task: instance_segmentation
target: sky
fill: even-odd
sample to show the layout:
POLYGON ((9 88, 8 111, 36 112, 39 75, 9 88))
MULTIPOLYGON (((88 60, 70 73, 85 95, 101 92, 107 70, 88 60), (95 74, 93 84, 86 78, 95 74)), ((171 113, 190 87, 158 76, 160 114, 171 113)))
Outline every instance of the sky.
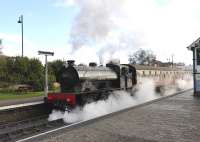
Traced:
POLYGON ((77 63, 100 62, 104 63, 112 59, 120 59, 120 63, 128 63, 128 55, 141 48, 151 50, 156 54, 157 59, 165 62, 173 56, 175 62, 183 62, 187 64, 192 64, 192 52, 185 48, 200 36, 200 0, 41 0, 0 0, 0 39, 2 39, 3 49, 3 54, 10 56, 21 56, 21 25, 17 22, 20 15, 23 14, 24 20, 24 55, 30 57, 38 58, 44 61, 44 57, 38 54, 38 50, 51 51, 55 53, 54 57, 49 57, 48 60, 54 60, 59 59, 63 60, 74 59, 77 63))

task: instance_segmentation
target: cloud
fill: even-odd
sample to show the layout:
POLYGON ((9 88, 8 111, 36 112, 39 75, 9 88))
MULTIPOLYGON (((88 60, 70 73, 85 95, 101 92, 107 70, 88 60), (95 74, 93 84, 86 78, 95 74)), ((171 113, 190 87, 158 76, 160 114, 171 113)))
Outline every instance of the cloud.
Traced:
POLYGON ((56 0, 54 4, 56 7, 71 7, 75 6, 76 3, 75 0, 56 0))
POLYGON ((200 2, 196 0, 189 1, 181 0, 174 0, 168 1, 165 5, 159 6, 160 5, 155 5, 155 1, 143 1, 145 0, 138 1, 134 1, 128 0, 124 6, 124 12, 126 16, 121 18, 121 17, 118 18, 116 23, 117 23, 122 27, 126 27, 131 30, 135 31, 139 31, 143 33, 144 37, 143 38, 145 44, 142 48, 147 48, 153 50, 156 54, 158 58, 164 61, 173 54, 175 54, 175 61, 180 61, 188 63, 192 62, 191 52, 187 51, 186 47, 194 40, 198 38, 200 30, 199 30, 198 26, 200 23, 200 17, 197 16, 197 11, 200 7, 200 2), (183 57, 184 54, 184 59, 183 57))
POLYGON ((3 54, 12 56, 21 55, 21 40, 21 36, 16 34, 0 33, 0 39, 2 39, 3 53, 3 54), (20 49, 16 49, 19 48, 20 48, 20 49))
POLYGON ((20 43, 21 41, 21 36, 19 35, 10 34, 4 33, 0 33, 0 38, 7 41, 16 43, 20 43))
MULTIPOLYGON (((71 51, 71 46, 70 44, 60 43, 59 45, 55 46, 55 45, 50 43, 42 44, 38 44, 35 42, 24 37, 24 56, 26 56, 32 58, 39 58, 43 64, 45 60, 44 56, 38 55, 38 51, 40 50, 47 51, 51 51, 55 53, 53 57, 48 57, 48 61, 51 61, 57 59, 65 60, 69 59, 74 56, 70 56, 70 58, 67 58, 71 51)), ((19 34, 1 33, 0 34, 0 39, 2 39, 3 53, 4 54, 8 56, 21 56, 21 35, 19 34)))
MULTIPOLYGON (((0 39, 2 39, 3 51, 4 54, 10 56, 15 56, 20 55, 21 57, 21 46, 22 42, 21 35, 17 34, 1 33, 0 34, 0 39)), ((38 46, 34 46, 32 42, 26 38, 24 38, 24 50, 25 56, 33 57, 35 56, 34 51, 38 49, 34 48, 38 46)))

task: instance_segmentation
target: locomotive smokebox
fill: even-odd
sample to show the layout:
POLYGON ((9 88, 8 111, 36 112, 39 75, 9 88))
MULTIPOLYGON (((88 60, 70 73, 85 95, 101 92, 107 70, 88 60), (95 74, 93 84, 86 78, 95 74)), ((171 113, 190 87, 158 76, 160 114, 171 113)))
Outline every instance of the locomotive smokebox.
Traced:
POLYGON ((76 61, 72 60, 69 60, 67 62, 69 67, 70 66, 74 66, 74 62, 76 61))

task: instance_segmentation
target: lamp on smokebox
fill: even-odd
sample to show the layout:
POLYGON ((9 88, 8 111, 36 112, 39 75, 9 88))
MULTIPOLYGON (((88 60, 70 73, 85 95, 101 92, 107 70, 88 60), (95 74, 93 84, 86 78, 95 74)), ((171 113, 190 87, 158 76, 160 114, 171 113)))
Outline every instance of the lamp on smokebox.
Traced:
POLYGON ((41 55, 45 55, 45 86, 44 90, 45 94, 45 97, 47 97, 48 91, 48 67, 47 56, 53 56, 54 54, 54 52, 40 51, 38 51, 38 54, 41 55))

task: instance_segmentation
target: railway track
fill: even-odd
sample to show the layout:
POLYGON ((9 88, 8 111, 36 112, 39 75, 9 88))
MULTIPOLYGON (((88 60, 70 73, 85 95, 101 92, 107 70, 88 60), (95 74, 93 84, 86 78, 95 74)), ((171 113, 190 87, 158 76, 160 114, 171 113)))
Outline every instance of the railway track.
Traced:
POLYGON ((26 137, 40 133, 45 131, 50 130, 53 128, 62 127, 60 126, 66 125, 61 119, 53 121, 48 122, 48 115, 44 115, 42 116, 36 117, 34 118, 21 121, 9 123, 10 124, 4 124, 0 125, 0 142, 10 142, 18 140, 26 137))
MULTIPOLYGON (((34 132, 38 131, 37 128, 40 127, 49 126, 47 125, 48 123, 51 125, 48 121, 48 116, 51 111, 44 103, 39 103, 37 104, 31 105, 27 105, 23 106, 23 104, 15 107, 9 107, 11 106, 3 107, 4 108, 0 110, 0 142, 8 142, 18 140, 16 139, 21 138, 24 136, 28 136, 28 134, 35 134, 34 132)), ((52 124, 57 122, 56 120, 56 122, 52 122, 52 124)))
POLYGON ((52 111, 48 108, 47 107, 44 103, 40 104, 27 106, 19 107, 8 109, 0 110, 0 125, 6 124, 14 122, 22 121, 23 120, 30 119, 36 116, 40 116, 44 114, 48 114, 52 111))

